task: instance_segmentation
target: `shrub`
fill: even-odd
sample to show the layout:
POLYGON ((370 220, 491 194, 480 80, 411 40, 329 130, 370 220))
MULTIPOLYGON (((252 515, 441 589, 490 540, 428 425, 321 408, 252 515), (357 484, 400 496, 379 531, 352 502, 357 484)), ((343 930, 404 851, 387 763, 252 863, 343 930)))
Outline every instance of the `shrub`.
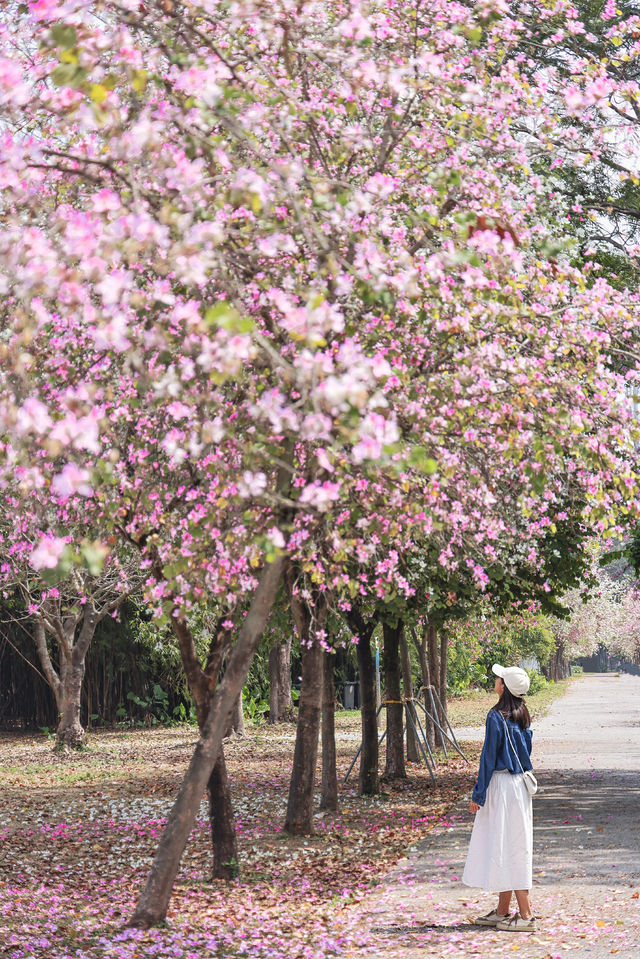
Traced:
POLYGON ((549 683, 546 679, 540 672, 533 670, 527 670, 530 680, 529 695, 534 695, 547 687, 549 683))

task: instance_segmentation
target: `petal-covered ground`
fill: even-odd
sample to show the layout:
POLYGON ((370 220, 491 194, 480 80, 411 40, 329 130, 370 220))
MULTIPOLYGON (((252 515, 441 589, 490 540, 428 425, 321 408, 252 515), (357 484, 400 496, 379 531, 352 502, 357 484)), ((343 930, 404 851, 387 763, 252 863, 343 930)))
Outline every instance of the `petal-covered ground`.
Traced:
MULTIPOLYGON (((204 957, 257 957, 261 959, 317 959, 361 949, 367 937, 356 925, 354 907, 412 843, 443 822, 462 792, 468 791, 474 778, 478 747, 472 745, 469 766, 458 757, 440 760, 435 788, 423 767, 410 765, 407 783, 385 785, 383 794, 375 799, 357 798, 354 778, 340 788, 340 813, 316 816, 316 836, 306 839, 286 837, 282 831, 294 737, 293 726, 261 727, 226 747, 239 835, 241 876, 235 883, 210 882, 210 845, 204 805, 184 856, 166 927, 145 931, 125 929, 196 738, 193 728, 120 730, 92 734, 87 751, 62 757, 52 753, 52 743, 41 735, 3 734, 0 739, 0 956, 4 959, 194 959, 204 957)), ((340 721, 339 775, 344 776, 358 743, 358 718, 344 714, 340 721)))

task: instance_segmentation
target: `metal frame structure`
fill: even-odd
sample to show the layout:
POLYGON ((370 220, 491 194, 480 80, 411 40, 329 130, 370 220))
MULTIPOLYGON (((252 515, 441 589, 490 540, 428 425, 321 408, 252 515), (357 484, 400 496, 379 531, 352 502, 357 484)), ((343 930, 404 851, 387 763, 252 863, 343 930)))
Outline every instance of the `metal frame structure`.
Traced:
MULTIPOLYGON (((468 764, 469 761, 462 751, 456 738, 455 733, 444 711, 436 689, 431 685, 420 688, 419 692, 428 692, 431 708, 429 712, 419 699, 411 698, 402 699, 404 716, 403 731, 403 737, 407 728, 410 724, 414 732, 418 746, 434 784, 436 760, 416 708, 416 703, 425 715, 425 719, 431 720, 438 731, 440 742, 445 758, 448 758, 446 740, 468 764), (448 732, 440 723, 436 717, 438 714, 443 715, 448 732)), ((346 783, 361 753, 362 745, 360 745, 343 780, 346 783)), ((384 700, 377 710, 376 719, 389 702, 384 700)), ((386 728, 378 740, 379 747, 386 737, 386 728)))

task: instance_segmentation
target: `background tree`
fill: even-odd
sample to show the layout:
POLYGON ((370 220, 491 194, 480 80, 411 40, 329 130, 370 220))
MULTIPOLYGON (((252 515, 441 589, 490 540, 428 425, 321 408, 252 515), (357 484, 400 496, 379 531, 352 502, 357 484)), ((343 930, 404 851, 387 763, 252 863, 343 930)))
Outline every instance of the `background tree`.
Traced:
POLYGON ((56 745, 76 748, 82 745, 85 734, 80 715, 87 654, 99 623, 107 616, 115 613, 130 595, 140 589, 142 581, 136 557, 123 551, 109 555, 100 545, 83 539, 81 549, 75 549, 82 536, 74 537, 75 530, 71 528, 53 564, 47 545, 47 537, 31 524, 10 519, 6 509, 12 504, 6 500, 0 537, 0 552, 5 602, 14 594, 18 600, 11 615, 14 620, 18 611, 26 630, 32 634, 42 672, 54 694, 57 708, 56 745), (51 643, 57 652, 53 656, 51 643), (37 545, 29 540, 35 538, 37 545))

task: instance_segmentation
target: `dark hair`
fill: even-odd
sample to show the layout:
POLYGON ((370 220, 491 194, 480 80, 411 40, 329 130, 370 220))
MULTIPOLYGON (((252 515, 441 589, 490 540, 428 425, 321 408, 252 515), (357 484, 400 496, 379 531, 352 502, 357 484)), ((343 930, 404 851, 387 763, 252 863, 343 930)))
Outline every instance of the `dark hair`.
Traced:
POLYGON ((503 682, 504 689, 501 696, 497 704, 493 707, 495 711, 500 713, 506 718, 510 719, 518 724, 523 730, 527 728, 531 725, 531 718, 524 699, 513 695, 503 682))

